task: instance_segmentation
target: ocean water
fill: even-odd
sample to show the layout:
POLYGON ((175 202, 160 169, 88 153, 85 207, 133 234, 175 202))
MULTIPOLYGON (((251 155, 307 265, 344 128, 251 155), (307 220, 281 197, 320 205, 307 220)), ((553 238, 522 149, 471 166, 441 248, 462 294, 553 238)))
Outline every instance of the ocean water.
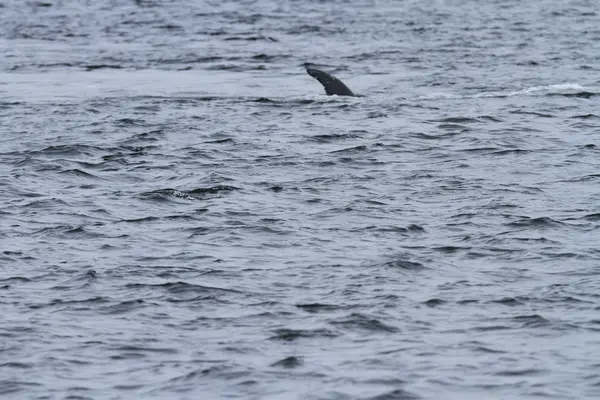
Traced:
POLYGON ((372 400, 445 399, 598 399, 600 392, 600 17, 596 1, 437 0, 373 1, 366 0, 198 1, 185 0, 37 1, 0 0, 0 397, 14 399, 248 399, 372 400), (337 76, 362 97, 326 96, 321 85, 303 70, 308 62, 337 76))

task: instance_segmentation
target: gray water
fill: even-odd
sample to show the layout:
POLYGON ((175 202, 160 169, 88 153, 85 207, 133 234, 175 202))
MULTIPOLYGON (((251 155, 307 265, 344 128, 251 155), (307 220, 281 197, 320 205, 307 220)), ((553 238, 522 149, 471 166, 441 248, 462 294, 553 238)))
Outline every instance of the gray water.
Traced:
POLYGON ((40 1, 0 0, 0 397, 19 399, 579 399, 600 397, 600 110, 600 11, 596 1, 436 0, 376 1, 198 1, 184 0, 40 1), (303 71, 306 61, 334 74, 364 98, 325 96, 322 86, 303 71))

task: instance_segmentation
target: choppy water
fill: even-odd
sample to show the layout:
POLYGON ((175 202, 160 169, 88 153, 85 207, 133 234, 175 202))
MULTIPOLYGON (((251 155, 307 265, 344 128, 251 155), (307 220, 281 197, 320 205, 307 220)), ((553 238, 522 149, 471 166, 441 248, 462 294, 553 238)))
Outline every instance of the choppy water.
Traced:
POLYGON ((595 1, 426 0, 388 1, 151 1, 1 0, 0 17, 0 396, 17 399, 550 399, 597 399, 600 395, 600 108, 600 12, 595 1), (302 69, 310 61, 340 78, 362 98, 325 97, 322 87, 302 69))

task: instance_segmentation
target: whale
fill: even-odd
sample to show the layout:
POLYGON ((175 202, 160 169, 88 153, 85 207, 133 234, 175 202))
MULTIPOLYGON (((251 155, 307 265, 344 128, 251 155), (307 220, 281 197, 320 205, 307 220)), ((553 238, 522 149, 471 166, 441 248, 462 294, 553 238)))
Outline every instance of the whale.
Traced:
POLYGON ((342 81, 330 74, 324 71, 314 68, 309 65, 306 65, 306 71, 310 76, 314 78, 322 84, 324 88, 327 95, 349 96, 358 97, 362 97, 353 93, 342 81))

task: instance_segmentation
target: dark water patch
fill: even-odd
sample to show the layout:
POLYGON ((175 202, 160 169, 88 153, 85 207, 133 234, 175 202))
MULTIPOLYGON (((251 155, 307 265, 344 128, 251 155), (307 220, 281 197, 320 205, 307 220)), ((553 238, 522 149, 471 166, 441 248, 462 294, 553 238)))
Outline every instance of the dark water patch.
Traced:
POLYGON ((90 173, 77 168, 72 168, 74 169, 69 169, 61 171, 60 174, 63 175, 70 175, 74 177, 88 179, 99 180, 103 180, 102 178, 90 173))
POLYGON ((497 376, 510 377, 533 376, 538 376, 543 375, 547 373, 547 370, 537 369, 525 369, 521 370, 508 370, 500 371, 496 373, 497 376))
POLYGON ((532 60, 528 60, 530 61, 521 62, 517 62, 516 65, 523 66, 539 66, 540 64, 539 62, 532 60))
POLYGON ((516 148, 518 149, 506 149, 489 153, 491 155, 498 156, 502 156, 514 154, 524 154, 531 153, 531 151, 529 150, 520 149, 516 148))
POLYGON ((229 41, 261 41, 274 42, 278 42, 280 41, 275 38, 270 36, 257 35, 253 35, 255 36, 231 36, 224 39, 224 40, 229 41))
POLYGON ((471 247, 459 246, 440 246, 438 247, 434 247, 433 250, 439 251, 439 252, 447 254, 453 254, 458 252, 467 251, 471 250, 472 248, 471 247))
POLYGON ((566 179, 563 181, 568 182, 583 182, 587 181, 594 180, 594 181, 600 178, 600 173, 598 174, 590 174, 582 176, 571 178, 566 179))
POLYGON ((100 147, 87 145, 75 144, 71 144, 69 145, 54 145, 46 147, 40 150, 32 150, 27 152, 28 155, 37 155, 59 157, 57 156, 65 157, 86 156, 91 157, 104 150, 100 147))
POLYGON ((279 185, 274 185, 276 186, 272 186, 268 189, 276 193, 282 192, 284 189, 284 187, 279 185))
MULTIPOLYGON (((166 135, 166 129, 159 128, 161 129, 155 129, 150 131, 132 135, 128 140, 128 142, 146 141, 153 142, 157 142, 163 139, 166 135)), ((149 149, 151 148, 156 149, 159 147, 151 146, 144 146, 145 149, 149 149)))
MULTIPOLYGON (((417 139, 428 140, 444 140, 452 137, 457 135, 457 133, 453 132, 445 134, 438 134, 440 135, 433 134, 429 134, 417 132, 418 133, 411 133, 411 137, 412 136, 417 139)), ((426 151, 430 151, 432 149, 426 149, 426 151)))
POLYGON ((581 115, 575 115, 570 118, 577 119, 596 119, 600 118, 596 115, 594 114, 585 114, 581 115))
POLYGON ((34 382, 24 381, 13 379, 9 380, 0 380, 0 395, 12 395, 20 392, 39 387, 44 386, 40 383, 34 382))
POLYGON ((581 92, 569 93, 549 93, 545 95, 551 97, 557 96, 566 97, 582 98, 587 99, 593 97, 597 95, 597 93, 586 91, 579 91, 581 92))
POLYGON ((503 122, 504 120, 500 118, 492 116, 487 115, 483 115, 478 117, 481 120, 485 120, 493 122, 503 122))
MULTIPOLYGON (((67 310, 74 311, 89 311, 93 309, 96 305, 106 303, 111 300, 104 297, 98 296, 90 298, 81 300, 72 300, 54 299, 47 302, 41 303, 31 304, 27 307, 34 310, 52 307, 53 308, 59 306, 63 311, 67 310)), ((56 289, 57 287, 52 288, 56 289)))
POLYGON ((84 67, 86 71, 92 71, 102 69, 121 69, 124 67, 120 65, 100 64, 96 64, 94 65, 88 65, 84 66, 84 67))
POLYGON ((302 25, 295 26, 287 30, 286 34, 293 35, 303 35, 313 33, 317 33, 325 35, 335 34, 339 34, 343 33, 347 30, 343 27, 328 25, 319 25, 306 24, 302 25))
POLYGON ((510 238, 510 240, 513 240, 518 242, 537 243, 552 244, 559 245, 560 243, 559 241, 551 240, 544 237, 534 238, 530 238, 524 237, 526 238, 518 237, 510 238))
POLYGON ((261 103, 275 103, 277 102, 273 100, 265 97, 261 97, 256 99, 251 100, 252 102, 261 103))
POLYGON ((220 71, 243 72, 260 70, 264 70, 267 68, 263 65, 258 65, 236 64, 216 64, 218 65, 213 65, 206 67, 207 70, 220 71))
MULTIPOLYGON (((306 139, 309 140, 314 141, 318 143, 333 143, 344 140, 348 139, 352 139, 361 138, 362 136, 356 133, 344 133, 342 134, 323 134, 311 136, 306 136, 306 139)), ((365 148, 366 150, 366 146, 362 146, 365 148)))
POLYGON ((6 362, 1 364, 0 363, 0 368, 17 369, 30 369, 34 367, 34 364, 30 363, 18 362, 6 362))
POLYGON ((550 256, 550 257, 558 260, 559 259, 585 259, 587 255, 583 254, 580 254, 571 252, 549 251, 543 251, 539 253, 544 256, 550 256))
POLYGON ((163 29, 169 31, 183 31, 184 29, 184 27, 180 25, 169 23, 168 24, 158 25, 157 28, 159 29, 163 29))
POLYGON ((221 56, 198 56, 195 54, 189 54, 173 59, 162 58, 155 61, 161 64, 198 64, 202 64, 225 60, 239 60, 239 57, 235 56, 230 58, 221 56))
POLYGON ((512 318, 515 322, 519 323, 521 328, 532 328, 545 327, 551 325, 550 321, 537 314, 527 315, 519 316, 512 318))
POLYGON ((485 154, 490 153, 495 151, 499 151, 497 147, 478 147, 474 148, 472 147, 468 147, 470 148, 461 149, 458 151, 469 153, 476 153, 485 154))
POLYGON ((550 296, 546 295, 540 300, 547 303, 562 304, 566 305, 573 304, 588 304, 590 305, 595 303, 590 300, 584 300, 573 296, 563 295, 552 295, 550 296))
POLYGON ((174 189, 160 189, 149 192, 140 193, 139 197, 145 200, 161 202, 176 201, 177 199, 181 199, 189 201, 194 200, 204 199, 218 195, 222 192, 229 192, 239 189, 235 187, 227 185, 219 185, 211 187, 193 189, 189 191, 182 191, 174 189))
POLYGON ((75 67, 75 64, 70 63, 66 62, 58 62, 54 63, 40 63, 35 66, 43 69, 46 68, 58 68, 58 69, 66 67, 67 68, 75 67))
POLYGON ((480 332, 490 332, 508 330, 512 329, 511 327, 504 325, 487 325, 483 326, 476 326, 470 329, 480 332))
POLYGON ((287 342, 291 342, 302 339, 330 338, 333 338, 339 336, 338 334, 330 330, 326 329, 291 329, 284 328, 280 329, 276 329, 273 333, 275 334, 268 339, 287 342))
POLYGON ((87 271, 79 273, 55 286, 52 287, 52 289, 57 290, 62 290, 79 289, 87 286, 94 282, 98 276, 97 272, 95 270, 91 269, 87 271))
MULTIPOLYGON (((401 57, 406 55, 402 51, 398 50, 379 50, 372 52, 366 52, 344 57, 345 59, 357 61, 364 61, 368 60, 371 61, 379 59, 387 59, 392 58, 397 60, 397 57, 401 57)), ((408 58, 409 62, 417 62, 420 60, 416 57, 408 58)))
POLYGON ((114 124, 121 127, 138 126, 142 126, 146 124, 146 121, 142 119, 128 118, 121 118, 114 121, 114 124))
POLYGON ((189 191, 190 194, 196 196, 203 196, 211 194, 217 194, 221 192, 229 192, 234 191, 240 189, 238 188, 233 186, 227 185, 219 185, 215 186, 206 188, 199 188, 193 189, 189 191))
POLYGON ((210 227, 202 226, 200 227, 188 228, 186 231, 190 232, 188 239, 192 239, 191 238, 204 236, 215 233, 222 229, 223 228, 215 227, 210 227))
MULTIPOLYGON (((385 232, 391 232, 403 234, 408 234, 412 232, 421 232, 417 230, 413 230, 408 227, 407 228, 395 226, 368 226, 363 228, 354 229, 351 231, 362 231, 385 232)), ((371 203, 369 204, 381 205, 385 205, 378 202, 371 203)))
POLYGON ((329 153, 334 154, 349 154, 360 153, 368 149, 366 145, 360 145, 358 146, 353 147, 337 150, 332 151, 329 153))
POLYGON ((290 356, 276 362, 270 365, 273 367, 292 368, 296 368, 303 365, 304 363, 303 359, 299 357, 291 356, 290 356))
POLYGON ((396 259, 398 260, 393 260, 383 263, 382 266, 388 268, 405 270, 412 271, 419 271, 427 269, 422 263, 405 260, 401 259, 396 259))
POLYGON ((0 109, 8 109, 14 107, 23 106, 25 103, 20 102, 16 101, 6 101, 0 100, 0 109))
POLYGON ((523 305, 526 304, 516 298, 512 297, 506 297, 496 300, 492 300, 491 302, 513 307, 523 305))
POLYGON ((122 302, 118 304, 111 305, 104 307, 102 307, 99 311, 105 314, 112 315, 119 315, 129 313, 129 312, 138 310, 146 306, 148 304, 142 299, 136 299, 134 300, 130 300, 122 302))
POLYGON ((599 221, 600 219, 600 213, 591 213, 593 214, 587 214, 581 218, 589 221, 599 221))
POLYGON ((77 240, 82 239, 91 239, 98 238, 107 237, 106 235, 98 233, 88 231, 85 227, 80 226, 62 225, 55 226, 38 229, 30 234, 35 237, 50 238, 57 238, 77 240))
POLYGON ((413 233, 424 233, 426 232, 425 228, 419 225, 413 224, 411 224, 407 226, 408 231, 412 232, 413 233))
POLYGON ((472 129, 468 127, 463 125, 450 123, 445 123, 437 125, 437 128, 446 131, 456 133, 462 133, 467 132, 471 130, 472 129))
POLYGON ((342 329, 353 330, 376 333, 381 332, 390 333, 399 332, 399 328, 386 324, 375 318, 370 317, 366 315, 357 313, 353 313, 348 316, 328 323, 342 329))
POLYGON ((531 115, 546 118, 555 118, 555 116, 550 114, 543 113, 532 111, 514 110, 509 112, 512 114, 531 115))
POLYGON ((204 294, 213 293, 220 294, 243 293, 238 290, 193 284, 180 281, 178 282, 170 282, 159 284, 153 284, 131 283, 125 285, 126 288, 137 289, 147 289, 156 290, 154 289, 164 290, 170 293, 177 294, 204 294))
POLYGON ((440 119, 430 121, 433 122, 438 122, 451 126, 455 126, 463 128, 463 126, 459 124, 468 123, 473 123, 482 122, 475 118, 465 117, 449 117, 440 119))
POLYGON ((31 282, 31 279, 25 277, 15 276, 13 277, 11 277, 0 279, 0 283, 14 283, 18 282, 23 283, 31 282))
POLYGON ((429 307, 431 307, 433 308, 447 303, 447 301, 437 298, 433 298, 423 302, 423 304, 429 307))
POLYGON ((261 53, 253 56, 252 57, 253 60, 265 61, 267 62, 283 57, 280 55, 269 55, 262 53, 261 53))
POLYGON ((567 226, 567 224, 553 219, 548 217, 539 217, 535 218, 525 217, 521 217, 519 220, 505 224, 506 226, 518 228, 533 228, 540 229, 562 227, 567 226))
MULTIPOLYGON (((216 360, 206 360, 204 364, 216 364, 208 367, 204 367, 169 380, 168 382, 173 383, 188 382, 193 385, 192 387, 197 387, 198 382, 205 378, 214 379, 223 379, 229 382, 240 379, 245 379, 244 382, 248 381, 247 379, 249 372, 236 365, 224 361, 216 360)), ((167 385, 162 389, 172 394, 173 390, 180 391, 180 388, 171 388, 167 385)))
POLYGON ((334 311, 344 308, 337 305, 317 303, 308 303, 306 304, 296 304, 296 307, 301 309, 309 313, 318 313, 325 312, 334 311))
POLYGON ((178 354, 179 352, 177 349, 173 348, 144 347, 132 345, 125 345, 119 346, 113 348, 112 350, 123 353, 126 353, 118 356, 127 358, 126 354, 133 355, 134 354, 143 354, 147 353, 154 354, 152 353, 163 354, 178 354))
POLYGON ((174 304, 190 307, 194 307, 198 306, 200 307, 205 306, 209 304, 231 304, 231 302, 216 295, 212 294, 208 295, 202 295, 189 297, 177 298, 165 298, 164 301, 174 304))
POLYGON ((473 348, 473 351, 480 353, 493 354, 503 354, 507 352, 505 351, 499 350, 484 346, 475 346, 477 347, 473 348))
POLYGON ((420 400, 421 397, 411 392, 407 391, 403 389, 395 389, 372 397, 368 397, 362 398, 365 400, 420 400))

